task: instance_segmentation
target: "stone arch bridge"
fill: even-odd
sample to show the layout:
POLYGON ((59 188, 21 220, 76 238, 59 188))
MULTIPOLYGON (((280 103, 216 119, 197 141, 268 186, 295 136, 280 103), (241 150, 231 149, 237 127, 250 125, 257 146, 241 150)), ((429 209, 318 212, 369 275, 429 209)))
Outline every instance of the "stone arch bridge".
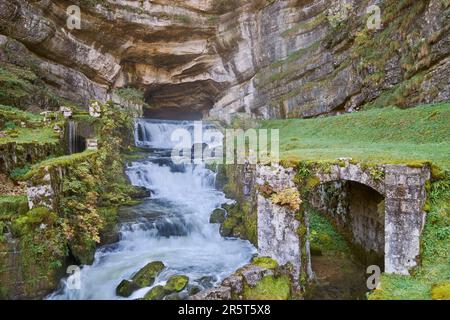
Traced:
MULTIPOLYGON (((334 216, 338 223, 351 224, 349 229, 354 241, 358 242, 365 249, 378 251, 384 261, 384 272, 407 275, 411 269, 418 265, 420 254, 420 237, 425 223, 426 185, 430 178, 430 166, 414 167, 403 165, 380 165, 372 167, 364 166, 346 159, 330 165, 325 170, 319 165, 311 173, 319 189, 315 189, 315 198, 307 200, 316 206, 330 206, 329 202, 318 196, 321 186, 337 182, 338 186, 335 191, 341 192, 343 183, 347 184, 347 191, 356 192, 354 197, 347 197, 352 203, 348 203, 349 215, 334 216), (375 218, 370 216, 375 211, 380 211, 380 207, 370 203, 370 199, 384 200, 382 208, 383 214, 375 218), (369 198, 363 195, 369 193, 369 198), (358 203, 354 198, 360 199, 358 203)), ((282 264, 290 262, 294 265, 300 278, 302 272, 306 272, 312 277, 308 238, 302 237, 298 230, 304 225, 309 232, 308 221, 300 219, 289 207, 276 204, 261 191, 257 191, 258 217, 258 240, 259 254, 272 257, 282 264)), ((284 190, 302 188, 295 183, 296 169, 283 167, 272 163, 271 167, 258 165, 256 169, 256 182, 259 190, 269 187, 274 193, 280 193, 284 190)))

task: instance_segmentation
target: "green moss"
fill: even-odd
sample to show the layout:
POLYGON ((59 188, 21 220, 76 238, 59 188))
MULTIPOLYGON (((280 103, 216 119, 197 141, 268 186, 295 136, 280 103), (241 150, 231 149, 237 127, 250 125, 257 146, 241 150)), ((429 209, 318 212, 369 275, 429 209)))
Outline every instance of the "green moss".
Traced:
POLYGON ((149 263, 141 269, 133 276, 132 281, 137 285, 142 288, 145 287, 150 286, 154 283, 155 279, 159 274, 165 267, 165 265, 160 261, 155 261, 150 263, 149 263))
POLYGON ((251 207, 249 203, 242 201, 242 204, 226 205, 224 207, 227 212, 227 215, 224 221, 221 225, 220 229, 221 235, 227 237, 232 237, 230 236, 246 239, 255 244, 257 243, 257 227, 256 208, 251 207))
POLYGON ((28 210, 28 200, 26 195, 21 195, 19 196, 0 196, 0 219, 8 217, 8 218, 12 215, 20 215, 25 214, 28 210))
POLYGON ((123 297, 128 297, 135 291, 140 288, 136 284, 131 281, 127 280, 122 280, 116 289, 116 295, 123 297))
POLYGON ((189 277, 182 275, 174 275, 169 278, 165 286, 163 287, 169 292, 179 292, 183 290, 187 285, 189 281, 189 277))
POLYGON ((244 286, 243 295, 244 300, 287 300, 291 298, 291 282, 288 276, 281 276, 277 277, 271 276, 266 276, 257 283, 255 287, 251 287, 247 285, 244 286))
POLYGON ((271 270, 278 268, 278 262, 273 259, 269 257, 259 257, 259 256, 252 259, 252 264, 253 264, 260 267, 268 269, 273 269, 271 270))
POLYGON ((144 296, 144 300, 162 300, 166 295, 170 293, 163 286, 159 285, 154 287, 144 296))
POLYGON ((450 300, 450 282, 445 282, 447 283, 437 284, 432 286, 431 291, 431 296, 433 300, 450 300))
MULTIPOLYGON (((30 103, 27 98, 29 95, 33 95, 33 102, 38 101, 43 105, 52 109, 57 108, 61 100, 45 82, 37 75, 41 71, 34 67, 23 67, 7 63, 3 63, 0 67, 0 104, 8 104, 24 108, 30 105, 30 103)), ((0 52, 4 51, 4 48, 0 48, 0 52)))
POLYGON ((66 241, 61 221, 57 214, 44 207, 37 207, 13 220, 13 232, 19 239, 19 245, 21 253, 21 269, 26 293, 32 296, 35 291, 36 285, 43 281, 47 283, 51 286, 57 284, 56 270, 60 268, 67 253, 66 241))

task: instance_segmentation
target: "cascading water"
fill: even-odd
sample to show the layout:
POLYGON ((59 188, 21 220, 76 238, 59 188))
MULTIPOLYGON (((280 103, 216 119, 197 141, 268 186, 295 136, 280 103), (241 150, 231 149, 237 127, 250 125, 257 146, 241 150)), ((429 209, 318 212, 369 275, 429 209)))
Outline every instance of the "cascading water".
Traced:
MULTIPOLYGON (((62 281, 61 288, 47 298, 52 299, 120 299, 115 293, 116 286, 124 279, 130 279, 134 273, 151 261, 162 261, 167 267, 159 276, 154 285, 162 284, 173 274, 184 274, 190 278, 190 283, 199 285, 203 287, 215 284, 241 266, 247 263, 255 252, 255 248, 247 241, 222 238, 219 233, 219 226, 209 223, 210 212, 227 201, 223 193, 214 188, 215 174, 206 168, 204 164, 189 164, 175 165, 171 162, 170 155, 173 144, 170 139, 172 131, 181 127, 192 133, 193 122, 162 121, 139 119, 136 123, 135 137, 137 146, 149 148, 150 152, 147 158, 132 163, 127 166, 126 171, 133 185, 145 187, 153 191, 153 196, 137 206, 121 209, 121 237, 118 243, 102 247, 97 250, 93 265, 82 267, 80 277, 81 289, 70 289, 66 284, 72 282, 70 278, 62 281)), ((144 288, 133 293, 128 299, 142 298, 150 288, 144 288)))

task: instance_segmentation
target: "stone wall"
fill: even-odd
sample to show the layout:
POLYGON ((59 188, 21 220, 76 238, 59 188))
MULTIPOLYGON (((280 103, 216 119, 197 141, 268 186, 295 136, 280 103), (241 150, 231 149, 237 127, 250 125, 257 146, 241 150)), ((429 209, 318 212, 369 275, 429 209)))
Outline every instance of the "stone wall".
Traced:
POLYGON ((262 256, 267 256, 273 258, 281 265, 285 265, 289 263, 293 266, 293 280, 298 289, 302 289, 301 286, 307 283, 300 283, 300 279, 309 280, 313 277, 311 266, 310 249, 308 237, 309 235, 309 228, 307 218, 301 215, 288 207, 279 205, 274 203, 258 190, 264 188, 269 188, 271 192, 278 193, 282 192, 287 189, 296 188, 293 181, 295 173, 293 169, 286 169, 276 164, 269 166, 256 166, 258 203, 258 253, 262 256), (306 231, 302 236, 300 230, 306 231))
POLYGON ((390 165, 386 165, 386 172, 385 181, 386 187, 385 214, 385 272, 389 273, 408 274, 408 271, 420 263, 420 238, 424 227, 426 215, 425 208, 427 197, 426 183, 430 181, 430 170, 428 167, 416 168, 406 166, 390 165))
MULTIPOLYGON (((311 199, 311 204, 328 213, 348 236, 348 240, 362 247, 366 252, 383 256, 385 273, 407 274, 420 263, 420 238, 425 223, 426 185, 430 178, 430 168, 426 164, 421 167, 410 167, 406 165, 385 165, 369 166, 353 163, 349 158, 334 164, 317 166, 313 174, 317 180, 317 186, 311 199), (323 187, 332 184, 332 197, 320 193, 331 192, 323 187)), ((303 261, 302 250, 307 250, 307 259, 309 256, 309 245, 307 241, 302 242, 301 231, 302 226, 308 228, 308 223, 286 207, 272 203, 264 194, 264 188, 276 193, 294 187, 304 187, 293 183, 296 170, 273 166, 256 166, 258 191, 258 242, 260 254, 270 256, 282 264, 292 261, 298 270, 305 267, 310 270, 309 260, 303 261)))

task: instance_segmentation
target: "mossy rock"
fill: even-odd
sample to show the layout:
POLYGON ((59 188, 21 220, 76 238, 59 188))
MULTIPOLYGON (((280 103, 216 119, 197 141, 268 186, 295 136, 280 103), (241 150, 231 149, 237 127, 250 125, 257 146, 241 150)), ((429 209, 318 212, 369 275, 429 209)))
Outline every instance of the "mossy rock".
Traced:
POLYGON ((289 300, 291 297, 291 282, 288 276, 282 276, 278 277, 270 276, 265 276, 253 287, 245 285, 243 293, 244 300, 289 300))
POLYGON ((278 262, 273 259, 269 257, 256 257, 252 259, 252 264, 258 266, 262 268, 269 269, 273 270, 274 269, 278 268, 278 262))
POLYGON ((139 285, 138 287, 134 282, 127 280, 122 280, 116 289, 116 295, 123 297, 128 297, 135 291, 139 289, 139 285))
POLYGON ((182 275, 174 275, 169 278, 164 288, 170 292, 179 292, 186 288, 187 285, 189 281, 189 277, 182 275))
POLYGON ((170 293, 170 292, 166 290, 164 286, 158 285, 157 285, 147 292, 143 299, 144 300, 162 300, 166 295, 170 293))
POLYGON ((431 289, 431 296, 433 300, 450 300, 450 282, 448 282, 446 283, 433 285, 431 289))
POLYGON ((132 281, 141 288, 150 286, 154 283, 155 279, 159 274, 165 267, 165 265, 160 261, 155 261, 150 263, 149 263, 141 269, 133 276, 132 281))
POLYGON ((210 217, 210 223, 215 224, 219 223, 220 224, 224 222, 226 218, 226 211, 220 208, 216 208, 212 213, 210 217))

